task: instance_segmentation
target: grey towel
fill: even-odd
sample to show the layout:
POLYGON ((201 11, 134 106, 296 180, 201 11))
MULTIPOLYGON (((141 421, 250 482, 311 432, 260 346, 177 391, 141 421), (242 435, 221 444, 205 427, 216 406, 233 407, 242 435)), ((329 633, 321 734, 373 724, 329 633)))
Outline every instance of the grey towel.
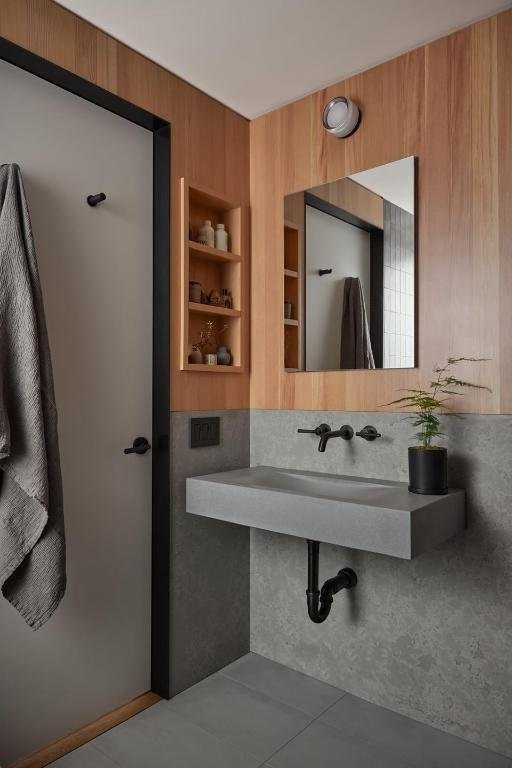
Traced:
POLYGON ((0 470, 0 585, 4 597, 12 603, 31 627, 37 629, 53 614, 64 593, 66 584, 64 526, 56 412, 50 354, 31 226, 19 167, 15 165, 0 165, 0 470))
POLYGON ((359 277, 346 277, 344 285, 341 337, 340 364, 340 369, 375 369, 364 298, 359 277))

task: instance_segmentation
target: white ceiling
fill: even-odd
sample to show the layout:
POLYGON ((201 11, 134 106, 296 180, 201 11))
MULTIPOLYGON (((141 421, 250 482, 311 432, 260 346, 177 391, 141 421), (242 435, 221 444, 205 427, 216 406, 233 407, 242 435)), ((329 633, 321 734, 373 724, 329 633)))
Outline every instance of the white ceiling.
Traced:
POLYGON ((252 118, 467 24, 509 6, 511 1, 489 0, 59 0, 63 5, 245 116, 252 118))

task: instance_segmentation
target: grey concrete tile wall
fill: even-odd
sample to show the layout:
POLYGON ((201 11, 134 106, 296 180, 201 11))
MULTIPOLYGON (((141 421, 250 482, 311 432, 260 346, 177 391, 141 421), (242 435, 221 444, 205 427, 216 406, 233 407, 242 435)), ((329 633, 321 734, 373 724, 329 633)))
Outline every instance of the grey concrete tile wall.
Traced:
MULTIPOLYGON (((251 532, 251 650, 373 702, 512 757, 512 416, 467 416, 446 419, 447 444, 450 454, 450 484, 466 488, 468 499, 468 531, 411 562, 327 545, 320 547, 320 575, 322 580, 334 575, 343 565, 356 569, 360 581, 354 592, 335 595, 332 613, 324 624, 314 625, 307 617, 305 595, 307 580, 307 549, 303 540, 259 531, 251 532)), ((400 480, 407 480, 407 450, 412 430, 401 414, 255 410, 251 412, 251 463, 400 480), (347 422, 358 429, 373 423, 384 436, 372 444, 355 437, 349 444, 339 440, 330 441, 324 454, 318 453, 316 437, 296 434, 297 427, 313 427, 324 421, 336 428, 347 422)))
POLYGON ((175 412, 171 414, 171 637, 170 645, 171 663, 171 687, 173 696, 248 652, 249 645, 249 530, 239 526, 185 514, 185 478, 249 465, 249 412, 245 410, 209 412, 175 412), (210 415, 221 416, 221 445, 191 449, 189 445, 189 418, 210 415))

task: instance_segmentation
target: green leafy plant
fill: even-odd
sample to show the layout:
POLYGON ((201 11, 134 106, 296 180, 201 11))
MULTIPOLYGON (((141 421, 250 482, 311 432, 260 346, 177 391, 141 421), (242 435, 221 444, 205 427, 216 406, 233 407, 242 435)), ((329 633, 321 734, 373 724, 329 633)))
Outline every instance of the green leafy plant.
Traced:
POLYGON ((461 380, 452 374, 452 369, 462 362, 484 362, 486 358, 449 357, 444 366, 435 366, 433 370, 434 378, 425 389, 412 388, 404 390, 407 394, 402 397, 387 404, 388 405, 398 405, 402 408, 415 408, 415 414, 405 417, 419 430, 414 434, 419 443, 418 447, 427 450, 435 450, 440 447, 432 444, 433 440, 445 436, 440 430, 441 422, 437 413, 440 411, 446 414, 450 409, 446 403, 452 396, 462 396, 464 389, 483 389, 492 392, 488 387, 461 380))

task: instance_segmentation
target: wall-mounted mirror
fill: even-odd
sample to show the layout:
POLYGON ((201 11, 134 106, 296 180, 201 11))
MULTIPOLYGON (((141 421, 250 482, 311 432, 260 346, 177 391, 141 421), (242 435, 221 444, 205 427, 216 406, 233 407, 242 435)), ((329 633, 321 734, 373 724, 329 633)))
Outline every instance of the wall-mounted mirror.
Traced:
POLYGON ((415 366, 416 322, 415 275, 416 271, 415 232, 416 163, 414 157, 409 157, 285 197, 284 206, 284 355, 286 371, 305 371, 390 368, 409 368, 415 366))

